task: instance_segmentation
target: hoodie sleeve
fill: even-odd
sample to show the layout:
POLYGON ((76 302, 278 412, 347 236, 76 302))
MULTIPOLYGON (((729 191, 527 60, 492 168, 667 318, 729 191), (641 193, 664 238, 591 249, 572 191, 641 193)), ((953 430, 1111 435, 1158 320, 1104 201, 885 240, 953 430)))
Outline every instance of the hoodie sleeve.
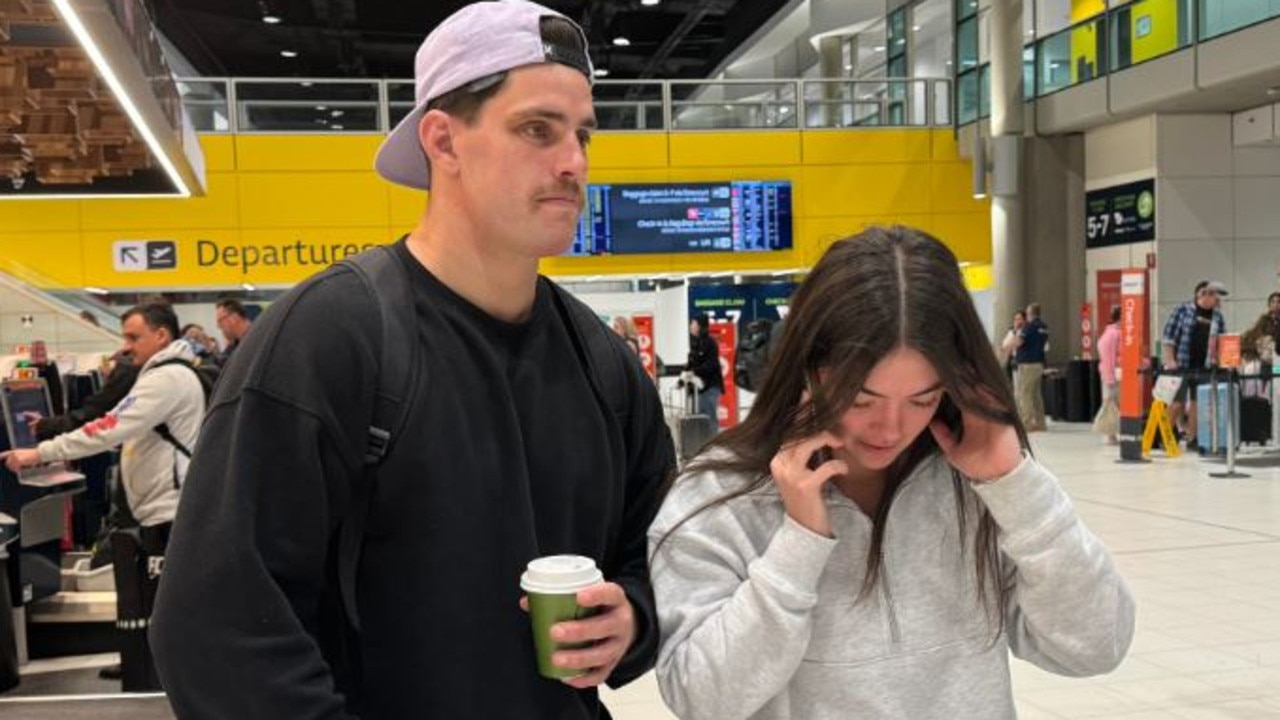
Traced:
POLYGON ((973 485, 1000 528, 999 544, 1005 559, 1005 571, 1013 590, 1006 620, 1012 654, 1051 672, 1072 676, 1086 676, 1110 672, 1122 661, 1133 638, 1135 617, 1134 601, 1104 546, 1082 523, 1055 477, 1029 456, 1011 474, 993 482, 973 485))
POLYGON ((374 384, 356 380, 374 377, 379 340, 376 310, 359 280, 348 271, 332 271, 328 281, 301 286, 260 319, 222 375, 191 464, 166 557, 165 574, 156 601, 149 638, 160 677, 178 717, 190 720, 235 718, 239 720, 343 720, 351 717, 341 692, 342 672, 328 663, 313 630, 322 630, 333 597, 325 591, 328 546, 350 497, 351 483, 358 477, 367 421, 372 411, 374 384))
MULTIPOLYGON (((750 717, 784 689, 799 667, 810 640, 818 582, 837 541, 813 533, 786 517, 759 555, 745 550, 751 543, 727 506, 710 509, 673 531, 669 528, 703 503, 669 502, 649 535, 655 551, 651 563, 662 633, 657 675, 663 699, 684 720, 738 720, 750 717)), ((696 482, 711 482, 696 475, 696 482)))
POLYGON ((155 368, 141 374, 130 392, 113 408, 101 417, 72 431, 40 443, 37 447, 42 461, 47 462, 79 459, 100 453, 147 433, 170 417, 187 396, 173 391, 174 384, 183 381, 179 373, 190 375, 190 382, 199 382, 189 369, 174 365, 155 368))

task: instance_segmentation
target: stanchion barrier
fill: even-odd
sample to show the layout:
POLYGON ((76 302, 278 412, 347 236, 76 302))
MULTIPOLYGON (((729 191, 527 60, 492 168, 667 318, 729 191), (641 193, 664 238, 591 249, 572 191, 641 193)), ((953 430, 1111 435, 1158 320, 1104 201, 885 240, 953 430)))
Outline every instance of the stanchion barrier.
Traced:
MULTIPOLYGON (((1235 468, 1236 454, 1236 439, 1239 435, 1237 425, 1238 418, 1237 373, 1233 368, 1227 371, 1227 394, 1228 416, 1226 426, 1226 449, 1227 467, 1225 472, 1217 473, 1209 473, 1210 477, 1219 478, 1244 478, 1251 477, 1247 474, 1236 472, 1235 468)), ((1211 418, 1216 431, 1217 418, 1211 418)))

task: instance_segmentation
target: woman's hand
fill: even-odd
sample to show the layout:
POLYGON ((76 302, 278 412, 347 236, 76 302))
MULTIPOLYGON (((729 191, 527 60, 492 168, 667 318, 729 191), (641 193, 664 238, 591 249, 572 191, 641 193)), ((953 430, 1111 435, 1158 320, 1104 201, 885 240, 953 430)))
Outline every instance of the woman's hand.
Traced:
POLYGON ((969 411, 962 410, 963 438, 959 443, 946 424, 936 420, 929 426, 939 446, 950 464, 963 475, 977 482, 986 482, 1000 478, 1012 472, 1022 462, 1022 448, 1015 427, 995 422, 969 411))
POLYGON ((829 431, 815 436, 784 445, 773 458, 770 464, 771 474, 779 489, 787 514, 796 522, 817 534, 832 538, 832 533, 823 494, 823 488, 832 478, 848 473, 848 467, 844 461, 830 459, 810 469, 810 460, 817 452, 826 448, 839 448, 843 443, 829 431))

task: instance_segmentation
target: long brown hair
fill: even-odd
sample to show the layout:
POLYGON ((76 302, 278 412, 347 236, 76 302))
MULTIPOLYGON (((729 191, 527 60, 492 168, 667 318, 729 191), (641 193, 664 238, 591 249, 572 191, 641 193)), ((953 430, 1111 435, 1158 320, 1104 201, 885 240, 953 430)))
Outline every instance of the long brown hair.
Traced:
MULTIPOLYGON (((686 469, 686 476, 706 470, 748 477, 745 486, 702 506, 678 522, 655 547, 655 553, 670 534, 699 513, 769 484, 769 463, 783 445, 835 427, 877 362, 901 345, 919 351, 936 369, 945 392, 938 414, 958 433, 961 410, 1015 428, 1024 449, 1028 444, 1006 376, 991 349, 953 253, 935 237, 909 227, 870 228, 830 246, 797 291, 778 346, 773 352, 750 415, 741 424, 718 435, 686 469), (825 379, 821 384, 809 384, 821 370, 825 379), (807 386, 813 388, 808 401, 802 401, 807 386)), ((883 543, 889 510, 899 485, 925 460, 941 452, 928 429, 889 467, 886 487, 874 518, 874 531, 859 599, 865 598, 880 582, 883 543)), ((996 525, 986 508, 978 504, 974 547, 978 600, 997 623, 996 636, 1002 631, 1009 593, 1001 579, 996 525)), ((961 539, 967 538, 971 498, 964 477, 951 470, 961 539)))

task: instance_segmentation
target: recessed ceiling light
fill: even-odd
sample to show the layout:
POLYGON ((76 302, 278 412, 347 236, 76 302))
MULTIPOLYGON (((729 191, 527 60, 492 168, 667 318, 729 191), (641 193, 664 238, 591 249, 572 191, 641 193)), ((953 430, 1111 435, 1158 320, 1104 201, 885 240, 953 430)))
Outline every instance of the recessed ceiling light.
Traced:
POLYGON ((791 109, 787 106, 782 106, 779 111, 782 114, 787 114, 790 110, 791 109))
POLYGON ((918 32, 922 29, 920 25, 915 25, 911 28, 914 32, 918 32))
POLYGON ((317 107, 316 105, 316 110, 320 112, 324 112, 328 111, 328 107, 324 105, 318 105, 317 107))
POLYGON ((875 52, 882 52, 886 49, 885 46, 876 46, 873 48, 875 52))
POLYGON ((846 64, 843 68, 847 71, 852 71, 855 67, 851 64, 846 64))
POLYGON ((641 0, 641 5, 646 6, 655 6, 659 4, 661 0, 641 0))
POLYGON ((272 25, 281 23, 282 19, 278 16, 267 14, 262 17, 262 21, 267 24, 271 24, 272 25))
POLYGON ((613 45, 621 47, 626 47, 631 45, 631 42, 628 38, 621 36, 613 38, 613 45))
POLYGON ((606 68, 600 67, 602 68, 594 68, 594 75, 597 77, 607 77, 611 72, 606 68))
POLYGON ((305 88, 309 88, 313 86, 313 82, 309 81, 304 81, 300 83, 300 86, 305 88))
POLYGON ((339 109, 335 109, 330 113, 332 118, 333 117, 335 118, 344 116, 344 111, 339 109))
POLYGON ((334 124, 330 126, 332 130, 336 130, 339 131, 344 130, 344 126, 340 124, 334 124))
POLYGON ((298 55, 297 51, 287 50, 280 51, 280 55, 285 58, 296 58, 298 55))

